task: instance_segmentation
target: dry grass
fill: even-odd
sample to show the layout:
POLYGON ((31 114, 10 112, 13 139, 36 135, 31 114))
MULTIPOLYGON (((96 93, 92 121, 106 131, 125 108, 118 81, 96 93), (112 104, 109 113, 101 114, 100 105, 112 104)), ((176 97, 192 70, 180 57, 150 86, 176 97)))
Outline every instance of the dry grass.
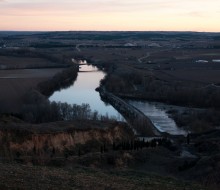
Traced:
POLYGON ((172 189, 181 190, 185 190, 204 189, 197 185, 190 184, 166 177, 156 176, 140 172, 129 170, 121 170, 123 171, 115 170, 109 171, 78 167, 72 168, 59 168, 30 166, 13 164, 0 164, 1 169, 0 178, 0 188, 3 189, 85 189, 104 190, 106 189, 111 190, 115 189, 126 190, 130 190, 135 189, 139 190, 143 189, 154 190, 174 190, 172 189))

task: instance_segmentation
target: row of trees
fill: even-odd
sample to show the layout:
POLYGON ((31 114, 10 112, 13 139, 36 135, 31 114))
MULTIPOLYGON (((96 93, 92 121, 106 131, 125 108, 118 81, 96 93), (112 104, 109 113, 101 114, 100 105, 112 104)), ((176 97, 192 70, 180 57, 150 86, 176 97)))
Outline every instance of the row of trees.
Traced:
POLYGON ((78 74, 78 68, 77 66, 74 66, 70 67, 57 74, 51 79, 47 81, 43 82, 38 85, 38 90, 43 94, 48 97, 52 95, 53 92, 61 89, 69 87, 76 79, 78 74))
POLYGON ((34 123, 50 122, 54 121, 67 120, 81 119, 102 120, 116 120, 116 118, 111 118, 107 115, 101 115, 96 111, 92 111, 89 104, 85 104, 79 105, 73 104, 71 105, 66 103, 56 102, 51 102, 44 96, 37 91, 31 91, 26 97, 21 113, 23 119, 26 121, 34 123))
POLYGON ((140 73, 130 72, 123 72, 121 73, 115 74, 110 73, 102 80, 101 81, 101 85, 104 85, 108 91, 116 93, 129 93, 132 91, 134 91, 134 86, 137 85, 141 85, 143 82, 143 78, 141 74, 140 73))
POLYGON ((48 60, 52 63, 53 63, 56 68, 56 64, 57 65, 60 67, 64 67, 68 66, 72 64, 71 60, 71 56, 63 54, 54 54, 54 52, 52 51, 47 51, 39 49, 36 49, 25 47, 21 48, 15 49, 1 49, 0 54, 0 55, 4 56, 23 57, 40 58, 42 58, 48 60))
POLYGON ((186 127, 192 131, 196 133, 199 133, 215 129, 216 126, 219 126, 220 120, 220 111, 215 109, 207 109, 203 110, 187 110, 182 113, 183 112, 179 112, 176 110, 171 111, 170 113, 172 117, 175 121, 178 126, 182 127, 186 127))
POLYGON ((145 77, 141 74, 136 72, 119 73, 119 71, 112 73, 103 80, 101 84, 105 86, 108 91, 121 95, 124 94, 129 97, 129 95, 138 98, 151 100, 165 102, 173 104, 197 107, 205 107, 220 108, 220 89, 216 86, 212 85, 205 87, 191 83, 188 83, 176 81, 171 81, 167 82, 159 79, 155 77, 145 77))
POLYGON ((191 84, 187 84, 176 82, 172 82, 166 83, 163 81, 158 80, 154 79, 146 79, 145 86, 145 92, 143 93, 144 97, 150 99, 158 101, 168 102, 173 104, 190 106, 201 107, 205 107, 220 108, 220 88, 209 86, 211 87, 204 88, 191 84))
POLYGON ((167 148, 171 149, 172 145, 173 146, 171 141, 169 139, 165 138, 161 138, 155 139, 154 137, 154 139, 147 141, 143 140, 145 139, 140 140, 140 139, 133 141, 129 141, 117 143, 114 142, 112 146, 112 149, 116 151, 119 150, 138 150, 144 148, 154 148, 158 146, 163 146, 167 148))

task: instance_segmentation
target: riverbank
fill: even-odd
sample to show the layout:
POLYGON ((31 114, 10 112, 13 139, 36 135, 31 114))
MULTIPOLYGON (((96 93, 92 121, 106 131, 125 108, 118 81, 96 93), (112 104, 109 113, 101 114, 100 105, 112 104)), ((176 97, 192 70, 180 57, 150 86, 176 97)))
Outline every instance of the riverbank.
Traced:
POLYGON ((78 74, 76 79, 74 83, 70 84, 67 88, 60 90, 55 91, 49 98, 50 102, 55 101, 56 103, 60 102, 64 103, 81 105, 84 104, 88 104, 91 110, 91 112, 96 112, 97 118, 101 119, 103 117, 108 118, 113 120, 124 121, 124 119, 118 111, 113 107, 109 104, 107 104, 101 100, 99 92, 96 91, 96 88, 100 86, 100 82, 106 75, 106 73, 102 70, 98 69, 96 66, 85 64, 83 63, 87 61, 79 61, 80 63, 82 62, 83 64, 78 64, 79 68, 78 74))
POLYGON ((52 68, 51 69, 47 69, 43 68, 45 69, 33 69, 11 70, 0 70, 0 84, 1 88, 0 95, 0 113, 17 113, 17 114, 21 112, 24 102, 24 98, 28 92, 32 90, 37 88, 38 84, 44 82, 48 80, 58 73, 62 72, 63 68, 56 69, 52 68))
MULTIPOLYGON (((204 93, 208 93, 208 89, 200 89, 204 91, 202 92, 200 98, 196 104, 193 103, 195 97, 193 95, 191 100, 188 96, 192 93, 191 88, 193 89, 193 84, 185 88, 186 82, 185 84, 184 82, 182 88, 184 87, 186 91, 182 93, 175 90, 173 91, 169 88, 174 88, 172 81, 166 82, 157 78, 154 76, 147 76, 144 78, 133 71, 122 71, 121 66, 114 71, 109 74, 102 83, 108 91, 123 99, 128 99, 133 100, 154 102, 165 103, 169 108, 169 105, 175 105, 183 107, 186 107, 185 111, 181 111, 180 109, 170 108, 167 111, 167 115, 174 120, 180 130, 184 130, 188 132, 197 133, 205 132, 211 130, 215 129, 219 127, 220 118, 220 114, 219 109, 212 105, 206 106, 204 104, 200 104, 200 106, 196 107, 197 103, 201 101, 200 100, 204 93), (172 93, 168 96, 164 94, 163 96, 162 90, 166 90, 166 94, 170 91, 177 93, 172 95, 172 93), (185 98, 181 98, 185 93, 187 93, 185 98), (116 79, 121 82, 116 83, 116 79), (181 99, 181 102, 176 100, 181 99), (160 90, 163 87, 161 91, 160 90), (192 106, 195 105, 195 107, 192 106)), ((211 91, 214 90, 212 95, 216 97, 218 93, 218 89, 210 89, 211 91)), ((196 89, 199 91, 199 83, 196 89)), ((211 100, 212 102, 215 98, 211 100)))
POLYGON ((65 164, 67 158, 71 156, 79 156, 95 152, 99 152, 100 148, 107 149, 112 149, 112 145, 113 143, 117 144, 122 142, 126 142, 134 139, 133 133, 127 126, 125 123, 115 122, 110 122, 85 120, 60 121, 47 123, 35 124, 28 123, 13 117, 4 116, 0 118, 0 158, 7 161, 15 161, 27 164, 27 163, 36 164, 50 165, 53 161, 61 164, 65 164), (59 162, 59 158, 62 158, 63 162, 59 162))
POLYGON ((105 102, 109 103, 117 109, 126 119, 129 124, 130 124, 136 135, 146 137, 150 137, 161 136, 161 134, 148 117, 149 116, 145 116, 142 112, 131 105, 128 104, 124 101, 113 94, 106 91, 104 87, 99 87, 98 90, 99 91, 102 98, 105 102))
MULTIPOLYGON (((213 172, 219 167, 214 159, 219 156, 218 152, 220 147, 219 131, 214 131, 194 136, 190 136, 189 145, 185 139, 176 138, 175 143, 168 141, 163 141, 167 144, 161 145, 161 140, 156 141, 152 139, 152 144, 142 140, 132 145, 132 138, 136 142, 133 133, 124 123, 116 122, 105 122, 85 120, 66 121, 40 124, 31 124, 12 117, 2 117, 0 120, 0 138, 1 142, 0 155, 0 165, 4 164, 0 177, 2 179, 9 174, 9 168, 14 167, 10 172, 11 179, 5 181, 4 186, 12 186, 5 182, 15 180, 15 176, 20 179, 26 179, 26 171, 30 169, 30 172, 34 174, 44 172, 56 171, 63 172, 68 168, 68 172, 77 171, 81 168, 95 172, 100 172, 108 176, 116 177, 115 175, 123 177, 128 172, 126 176, 133 179, 138 175, 138 179, 146 180, 150 177, 156 175, 158 188, 167 183, 174 180, 174 175, 176 183, 172 182, 168 189, 173 188, 188 189, 195 188, 194 183, 199 183, 215 189, 219 184, 217 180, 211 181, 219 178, 218 172, 213 172), (163 175, 170 176, 170 178, 165 178, 161 185, 159 181, 164 178, 163 175), (118 172, 120 171, 126 172, 121 176, 118 172), (212 169, 208 169, 212 165, 216 166, 212 169), (44 171, 42 171, 40 165, 43 165, 44 171), (26 170, 21 169, 26 167, 26 170), (189 182, 182 182, 186 180, 189 182)), ((145 189, 145 185, 155 188, 153 180, 152 183, 141 183, 140 187, 145 189)), ((69 183, 68 179, 63 179, 63 182, 69 183)), ((94 181, 94 185, 99 185, 98 181, 94 181)), ((34 180, 40 179, 38 174, 34 180)), ((124 182, 119 180, 118 185, 124 182)), ((28 183, 26 181, 21 185, 28 184, 28 183)), ((198 186, 201 190, 204 186, 198 186)), ((87 172, 83 173, 87 176, 87 172)), ((80 182, 80 185, 85 184, 80 182)), ((45 185, 43 181, 41 184, 45 185)))
POLYGON ((0 97, 0 102, 1 106, 0 109, 0 113, 21 114, 25 98, 27 93, 32 90, 38 88, 38 84, 49 80, 55 76, 58 73, 68 68, 72 65, 68 58, 60 54, 54 52, 54 50, 50 52, 46 51, 46 49, 40 49, 29 47, 23 47, 21 44, 24 44, 22 42, 16 43, 21 45, 21 47, 14 47, 0 48, 0 84, 1 88, 0 97))
POLYGON ((171 135, 182 135, 186 136, 189 131, 185 130, 182 128, 178 127, 176 123, 173 119, 169 113, 172 111, 170 110, 177 110, 181 113, 182 113, 188 108, 183 107, 179 107, 167 104, 159 103, 160 102, 141 101, 135 100, 125 99, 126 102, 142 112, 142 113, 148 117, 157 128, 157 129, 163 133, 167 133, 171 135))
POLYGON ((63 89, 61 88, 66 88, 72 84, 76 80, 79 68, 77 65, 74 65, 64 70, 60 73, 56 74, 54 77, 47 81, 43 82, 39 84, 38 85, 38 90, 44 95, 48 97, 52 95, 54 92, 55 91, 63 89))
MULTIPOLYGON (((167 103, 166 101, 158 102, 153 99, 140 98, 142 97, 138 95, 137 96, 133 95, 127 95, 119 93, 118 95, 122 98, 128 101, 135 102, 140 102, 140 104, 148 104, 154 105, 165 112, 165 117, 169 117, 172 121, 171 125, 176 125, 180 131, 185 131, 185 133, 199 133, 206 132, 210 130, 213 130, 219 127, 220 118, 220 114, 219 110, 211 107, 212 108, 200 108, 188 106, 183 104, 179 105, 175 105, 167 103)), ((142 108, 142 112, 147 112, 149 106, 148 105, 145 109, 142 105, 141 110, 142 108)), ((145 113, 148 114, 152 114, 150 113, 145 113)), ((168 128, 169 124, 167 124, 168 128)), ((169 130, 172 130, 172 126, 171 129, 169 130)))

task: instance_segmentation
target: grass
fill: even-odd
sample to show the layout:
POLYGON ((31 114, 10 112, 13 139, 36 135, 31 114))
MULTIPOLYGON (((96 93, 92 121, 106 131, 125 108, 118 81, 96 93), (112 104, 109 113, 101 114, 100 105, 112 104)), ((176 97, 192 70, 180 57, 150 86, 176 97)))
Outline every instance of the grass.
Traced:
POLYGON ((139 190, 143 189, 154 190, 169 190, 173 189, 180 190, 185 189, 183 190, 205 189, 197 184, 192 184, 167 177, 158 176, 151 174, 144 173, 126 169, 120 170, 115 170, 109 171, 90 168, 81 167, 63 168, 45 167, 39 166, 32 166, 13 164, 4 164, 0 163, 1 172, 0 175, 0 188, 3 189, 95 189, 99 190, 106 189, 113 189, 130 190, 135 189, 139 190))

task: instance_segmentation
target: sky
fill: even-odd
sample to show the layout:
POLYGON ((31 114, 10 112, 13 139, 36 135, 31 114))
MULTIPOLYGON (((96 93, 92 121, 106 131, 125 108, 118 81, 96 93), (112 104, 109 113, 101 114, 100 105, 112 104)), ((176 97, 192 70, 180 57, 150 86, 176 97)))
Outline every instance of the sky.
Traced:
POLYGON ((0 30, 43 31, 65 31, 74 30, 81 31, 85 30, 108 31, 189 31, 212 32, 220 32, 220 0, 146 0, 0 0, 0 30))

